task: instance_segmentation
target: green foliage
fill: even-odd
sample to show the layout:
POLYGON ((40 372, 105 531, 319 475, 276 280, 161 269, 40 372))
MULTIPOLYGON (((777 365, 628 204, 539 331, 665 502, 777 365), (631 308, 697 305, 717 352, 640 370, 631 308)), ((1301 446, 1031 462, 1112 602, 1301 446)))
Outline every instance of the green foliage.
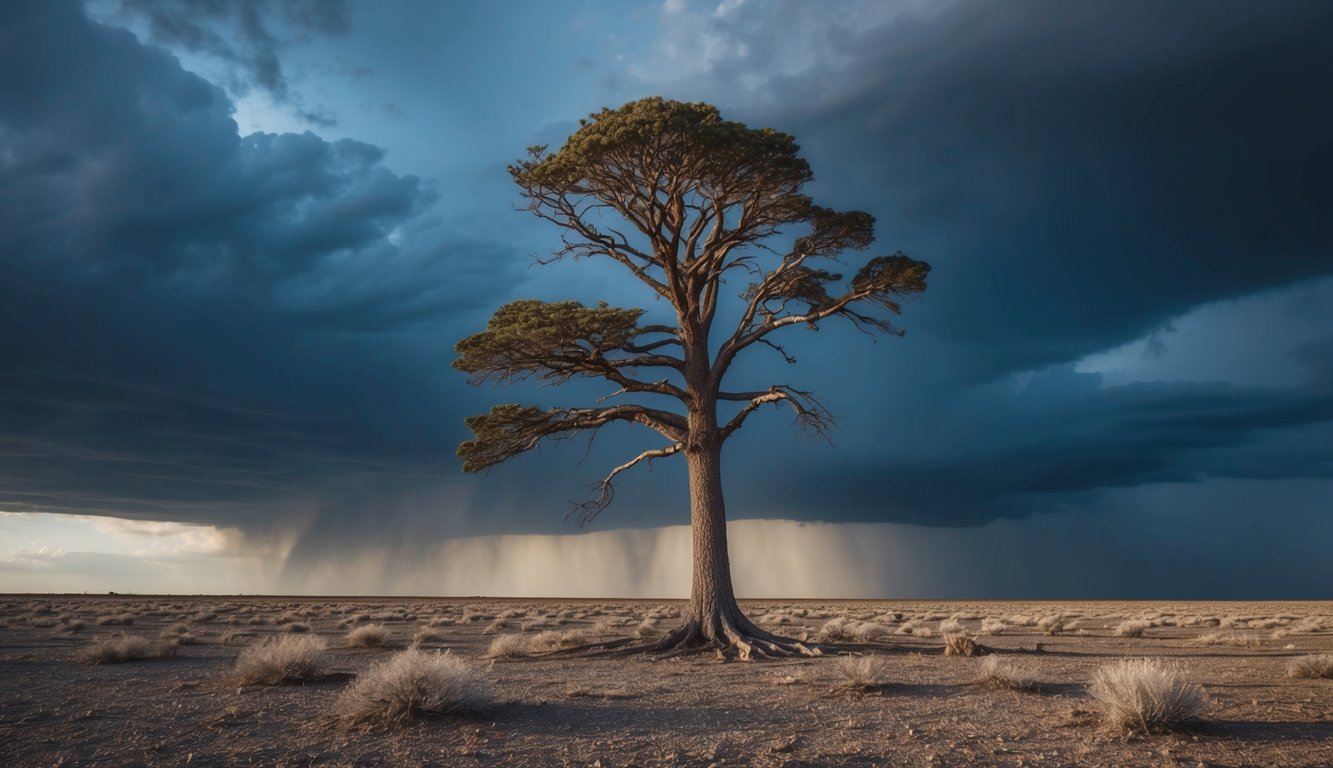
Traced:
POLYGON ((603 303, 593 309, 574 301, 552 303, 535 300, 522 300, 503 305, 491 318, 485 330, 461 340, 455 347, 460 356, 453 363, 454 368, 472 374, 472 382, 512 380, 539 373, 546 378, 567 378, 575 374, 602 375, 615 364, 608 355, 632 351, 634 340, 645 331, 637 325, 644 310, 612 308, 603 303))
POLYGON ((865 260, 849 279, 827 263, 868 247, 875 239, 875 217, 860 211, 838 211, 816 205, 802 190, 813 176, 792 135, 724 120, 714 106, 653 97, 591 114, 555 153, 540 145, 508 168, 531 213, 560 227, 562 244, 552 258, 604 258, 622 265, 675 311, 676 324, 640 326, 644 310, 571 302, 516 301, 499 308, 484 330, 457 343, 454 367, 471 375, 472 383, 513 381, 531 377, 559 383, 575 376, 602 377, 617 388, 615 406, 555 410, 504 404, 466 420, 476 437, 458 448, 466 471, 482 470, 537 446, 543 439, 559 439, 615 421, 639 423, 656 431, 668 442, 615 469, 601 484, 603 505, 614 475, 639 463, 727 440, 754 411, 769 403, 791 408, 798 423, 824 434, 832 418, 813 394, 782 385, 746 392, 728 392, 721 386, 736 355, 756 345, 778 351, 789 363, 796 360, 770 336, 791 325, 815 329, 824 319, 843 318, 861 329, 901 334, 885 317, 900 313, 900 298, 923 292, 930 266, 899 253, 865 260), (754 275, 732 333, 717 334, 715 318, 738 316, 716 311, 727 295, 723 277, 735 269, 754 275), (626 401, 642 393, 683 408, 687 413, 626 401), (798 236, 785 254, 773 247, 771 238, 787 231, 798 236), (716 412, 718 401, 739 406, 724 425, 716 412), (716 434, 692 435, 701 423, 716 434))
MULTIPOLYGON (((784 186, 793 192, 812 176, 809 166, 799 155, 794 136, 771 129, 752 129, 739 122, 723 120, 715 107, 701 103, 684 103, 652 97, 625 104, 617 109, 604 109, 579 122, 581 126, 555 154, 547 154, 545 146, 529 148, 531 158, 510 166, 510 173, 521 186, 595 194, 617 189, 626 181, 652 187, 661 175, 688 180, 695 189, 723 196, 739 194, 759 186, 784 186)), ((788 202, 807 203, 805 198, 788 202)))
POLYGON ((555 410, 547 410, 534 406, 524 406, 517 404, 500 404, 492 407, 490 413, 466 417, 465 424, 475 433, 475 439, 461 443, 456 454, 464 460, 464 472, 476 472, 486 469, 534 447, 541 438, 553 431, 562 412, 555 410))
POLYGON ((928 263, 912 259, 901 253, 890 256, 872 258, 861 268, 851 283, 852 292, 866 294, 863 300, 897 314, 901 307, 892 297, 920 293, 926 289, 926 279, 931 269, 928 263))

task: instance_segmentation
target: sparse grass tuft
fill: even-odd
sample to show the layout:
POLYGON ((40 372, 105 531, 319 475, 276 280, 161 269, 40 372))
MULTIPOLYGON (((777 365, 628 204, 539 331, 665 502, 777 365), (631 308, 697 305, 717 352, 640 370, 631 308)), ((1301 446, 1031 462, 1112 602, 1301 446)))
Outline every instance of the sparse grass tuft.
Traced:
POLYGON ((382 625, 364 625, 351 630, 346 637, 347 644, 351 647, 368 648, 378 648, 386 645, 392 632, 382 625))
POLYGON ((430 643, 435 644, 442 642, 445 638, 445 634, 438 630, 427 627, 422 627, 415 632, 412 639, 412 646, 419 646, 430 643))
POLYGON ((489 699, 484 682, 467 663, 452 654, 409 649, 395 654, 359 676, 338 698, 336 708, 339 719, 349 725, 376 726, 392 725, 429 716, 474 713, 484 708, 489 699))
POLYGON ((96 665, 112 664, 159 657, 167 655, 167 649, 141 636, 119 634, 97 640, 79 654, 78 660, 82 663, 96 665))
POLYGON ((1205 645, 1229 645, 1238 647, 1253 648, 1258 647, 1261 643, 1258 637, 1250 634, 1231 632, 1213 632, 1198 636, 1194 642, 1205 645))
POLYGON ((526 657, 528 651, 527 638, 519 634, 505 634, 497 637, 491 642, 483 657, 489 659, 526 657))
POLYGON ((1287 667, 1287 676, 1295 678, 1307 678, 1316 679, 1320 678, 1333 679, 1333 654, 1321 654, 1309 655, 1293 659, 1287 667))
POLYGON ((1143 636, 1146 631, 1151 625, 1149 621, 1135 620, 1128 620, 1122 622, 1115 627, 1113 634, 1117 637, 1121 637, 1138 638, 1143 636))
POLYGON ((1036 689, 1038 683, 1035 672, 1035 667, 1031 661, 1007 656, 991 655, 983 659, 980 666, 981 676, 978 682, 988 687, 1027 691, 1036 689))
POLYGON ((1184 679, 1177 670, 1152 659, 1129 659, 1102 666, 1095 673, 1088 692, 1103 709, 1107 723, 1115 727, 1143 733, 1170 730, 1202 715, 1207 706, 1201 687, 1184 679))
POLYGON ((855 690, 868 691, 878 688, 884 684, 888 676, 888 665, 882 658, 875 656, 844 656, 839 659, 834 669, 838 683, 838 687, 855 690))
POLYGON ((844 642, 853 642, 857 640, 854 624, 850 623, 843 617, 836 617, 824 623, 818 633, 818 637, 821 642, 833 643, 844 642))
POLYGON ((235 675, 240 685, 281 685, 299 683, 318 678, 322 673, 326 658, 327 643, 315 635, 287 634, 274 636, 265 642, 247 647, 238 655, 235 666, 235 675))

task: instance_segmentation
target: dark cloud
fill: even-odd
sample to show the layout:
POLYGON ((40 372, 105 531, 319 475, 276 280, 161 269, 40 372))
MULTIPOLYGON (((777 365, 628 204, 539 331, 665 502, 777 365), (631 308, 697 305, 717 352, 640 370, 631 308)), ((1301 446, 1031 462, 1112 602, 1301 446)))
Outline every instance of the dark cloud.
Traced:
MULTIPOLYGON (((1076 375, 1069 366, 1094 353, 1147 337, 1146 355, 1172 354, 1162 337, 1174 319, 1203 304, 1272 291, 1333 275, 1333 188, 1321 180, 1333 176, 1333 106, 1325 85, 1333 79, 1333 8, 1313 1, 1266 8, 1250 3, 959 3, 914 10, 851 2, 814 10, 796 2, 774 9, 745 3, 708 15, 669 15, 663 51, 679 68, 645 67, 646 76, 679 98, 718 100, 729 116, 795 133, 814 167, 819 200, 877 214, 882 251, 899 248, 934 265, 927 294, 904 311, 909 343, 878 346, 825 328, 818 343, 795 342, 805 371, 754 364, 749 376, 809 385, 830 394, 845 422, 845 447, 800 453, 799 466, 775 467, 742 446, 728 465, 732 486, 765 500, 744 505, 743 515, 787 514, 808 519, 877 519, 960 526, 1059 508, 1103 489, 1160 481, 1190 482, 1214 472, 1236 477, 1328 477, 1330 454, 1324 433, 1302 438, 1307 460, 1293 462, 1291 451, 1264 453, 1268 434, 1328 423, 1332 397, 1316 345, 1292 351, 1315 375, 1284 390, 1172 381, 1104 388, 1096 375, 1076 375), (1021 395, 1012 395, 1015 376, 1029 381, 1021 395), (810 371, 812 365, 839 369, 837 377, 810 371)), ((1232 348, 1285 344, 1262 328, 1227 339, 1232 348)), ((783 439, 781 424, 758 426, 738 446, 783 439)), ((1317 322, 1333 330, 1333 317, 1324 311, 1317 322)))
POLYGON ((1323 43, 1333 31, 1333 10, 1323 3, 1289 3, 1276 12, 1247 3, 1178 3, 1165 8, 1133 3, 1027 4, 962 3, 927 21, 893 25, 846 77, 860 84, 854 94, 809 116, 792 115, 793 127, 815 157, 858 147, 855 167, 829 159, 825 188, 843 205, 872 205, 881 216, 881 242, 907 248, 934 263, 932 294, 916 313, 915 326, 936 338, 967 346, 966 368, 979 377, 1067 362, 1151 332, 1197 304, 1255 292, 1333 273, 1333 189, 1319 181, 1333 173, 1333 143, 1324 127, 1333 122, 1333 106, 1321 84, 1333 77, 1333 50, 1323 43), (879 189, 866 200, 862 191, 867 180, 879 189))
POLYGON ((1087 504, 1096 491, 1155 483, 1188 483, 1209 477, 1333 479, 1327 447, 1333 424, 1333 389, 1313 390, 1238 386, 1224 383, 1144 382, 1102 388, 1101 377, 1059 366, 1030 378, 1017 396, 998 386, 952 394, 953 422, 946 452, 937 450, 926 441, 904 440, 876 455, 845 451, 839 462, 792 468, 760 487, 768 508, 778 507, 799 519, 805 510, 837 509, 844 518, 946 526, 983 524, 995 519, 1066 510, 1075 498, 1087 504), (1266 437, 1309 425, 1315 427, 1285 451, 1262 444, 1266 437))
MULTIPOLYGON (((787 369, 765 350, 735 368, 746 389, 779 380, 823 392, 844 422, 833 447, 791 437, 787 415, 757 415, 727 451, 727 484, 732 515, 975 526, 1042 513, 1096 512, 1108 531, 1145 488, 1301 484, 1290 503, 1309 506, 1330 479, 1333 317, 1316 306, 1305 321, 1325 330, 1290 344, 1277 325, 1211 340, 1216 348, 1287 347, 1301 378, 1265 388, 1199 380, 1118 384, 1074 368, 1079 359, 1142 338, 1157 361, 1193 343, 1169 329, 1179 316, 1205 303, 1266 294, 1333 274, 1330 196, 1333 54, 1327 5, 1290 2, 1276 11, 1251 4, 961 4, 864 20, 880 3, 835 8, 793 2, 778 12, 742 3, 703 30, 681 26, 680 39, 727 42, 687 55, 688 70, 667 95, 718 101, 726 116, 794 132, 814 165, 820 202, 875 212, 883 250, 902 249, 935 265, 928 294, 905 309, 906 339, 879 343, 830 327, 791 343, 801 365, 787 369)), ((0 503, 11 509, 69 511, 256 526, 289 510, 307 526, 292 550, 294 569, 349 549, 388 542, 408 561, 441 538, 478 530, 570 529, 559 517, 596 477, 643 449, 650 436, 627 429, 521 458, 485 477, 461 479, 453 454, 464 416, 499 400, 578 405, 606 392, 580 386, 534 392, 471 390, 448 368, 453 340, 480 327, 490 309, 517 295, 638 303, 611 266, 585 262, 527 273, 514 246, 452 230, 431 212, 436 191, 422 180, 388 171, 380 147, 304 134, 238 136, 227 94, 126 33, 88 24, 72 3, 7 6, 0 30, 0 297, 0 503)), ((130 2, 130 12, 164 29, 160 41, 232 62, 252 86, 300 102, 278 57, 281 39, 340 32, 340 24, 285 15, 300 6, 208 3, 194 20, 176 3, 130 2)), ((684 522, 684 467, 668 464, 629 480, 598 526, 684 522)), ((488 205, 455 188, 458 222, 488 205)), ((540 127, 558 143, 574 124, 540 127)), ((1203 493, 1181 493, 1182 504, 1212 504, 1203 493)), ((1224 512, 1242 532, 1244 504, 1224 512)))
POLYGON ((228 89, 234 94, 242 95, 253 87, 260 88, 276 100, 297 105, 296 114, 304 120, 321 128, 336 125, 336 118, 325 109, 300 107, 280 58, 282 47, 297 41, 305 41, 317 36, 335 36, 345 34, 349 26, 349 3, 342 0, 121 0, 120 11, 127 17, 146 21, 151 40, 160 45, 206 55, 229 65, 228 89))
POLYGON ((428 184, 383 168, 383 149, 351 140, 328 142, 310 133, 238 137, 228 97, 160 51, 142 46, 129 33, 88 23, 71 2, 7 6, 0 34, 0 71, 11 73, 0 102, 0 418, 0 504, 8 509, 77 512, 238 524, 258 519, 284 504, 313 503, 336 487, 425 482, 451 470, 464 407, 442 393, 454 380, 448 366, 453 325, 497 302, 495 280, 519 259, 505 246, 452 235, 425 213, 435 198, 428 184))

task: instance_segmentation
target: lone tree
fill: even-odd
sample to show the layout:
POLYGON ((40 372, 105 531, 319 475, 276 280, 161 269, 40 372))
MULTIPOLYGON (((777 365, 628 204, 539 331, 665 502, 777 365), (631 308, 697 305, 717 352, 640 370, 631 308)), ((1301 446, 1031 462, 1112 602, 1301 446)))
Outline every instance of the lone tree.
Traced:
POLYGON ((657 432, 666 441, 611 470, 581 511, 587 520, 611 502, 617 476, 643 462, 683 453, 688 467, 693 541, 693 579, 685 623, 653 646, 658 650, 718 649, 744 657, 819 653, 820 649, 762 631, 743 615, 734 596, 729 565, 721 466, 723 445, 765 404, 791 407, 798 423, 822 435, 831 426, 831 415, 813 394, 779 383, 757 391, 732 391, 722 386, 737 355, 763 345, 796 362, 773 337, 781 330, 843 318, 862 330, 902 334, 888 319, 900 311, 899 298, 924 291, 929 265, 899 253, 866 259, 849 279, 830 270, 846 252, 864 250, 874 240, 874 217, 860 211, 840 212, 817 206, 801 190, 813 176, 792 135, 724 120, 714 106, 649 98, 590 115, 557 153, 539 145, 508 169, 533 214, 560 227, 564 244, 549 260, 600 256, 622 265, 674 309, 675 325, 641 324, 645 310, 522 299, 499 308, 484 330, 457 343, 455 367, 470 374, 472 384, 536 378, 558 384, 575 376, 600 377, 616 387, 614 404, 550 409, 506 403, 465 421, 476 436, 458 447, 465 472, 481 471, 536 447, 545 439, 565 438, 615 422, 634 422, 657 432), (719 300, 728 301, 724 277, 748 273, 749 285, 719 321, 719 300), (784 232, 801 233, 786 250, 776 246, 784 232))

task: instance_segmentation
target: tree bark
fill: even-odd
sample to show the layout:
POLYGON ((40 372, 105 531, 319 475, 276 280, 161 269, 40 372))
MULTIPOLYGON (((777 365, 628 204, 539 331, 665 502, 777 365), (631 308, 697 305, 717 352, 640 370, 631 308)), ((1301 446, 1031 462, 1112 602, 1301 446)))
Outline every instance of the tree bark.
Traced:
POLYGON ((737 605, 731 579, 725 509, 721 478, 721 445, 706 444, 686 453, 690 491, 693 567, 690 602, 685 617, 687 622, 697 621, 703 638, 707 640, 726 640, 722 627, 729 622, 733 626, 748 624, 737 605))

